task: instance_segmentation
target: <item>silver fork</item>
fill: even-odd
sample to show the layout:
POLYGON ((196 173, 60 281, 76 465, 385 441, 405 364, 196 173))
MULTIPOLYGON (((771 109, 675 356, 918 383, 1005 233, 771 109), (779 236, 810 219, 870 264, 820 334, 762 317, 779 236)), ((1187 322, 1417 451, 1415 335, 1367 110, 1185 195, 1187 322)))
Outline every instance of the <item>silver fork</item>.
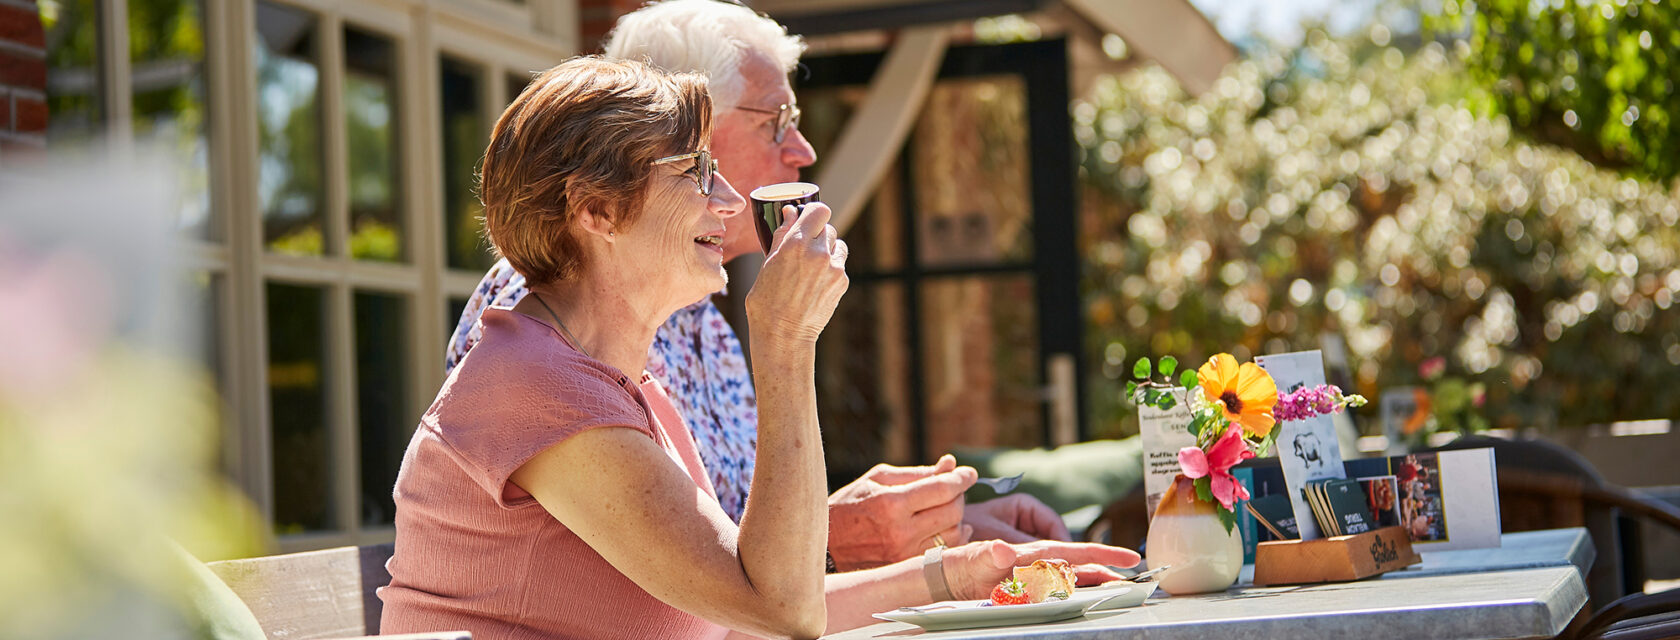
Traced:
POLYGON ((1125 580, 1136 583, 1146 582, 1152 579, 1157 575, 1166 570, 1171 568, 1171 565, 1166 565, 1159 567, 1150 569, 1146 571, 1137 574, 1125 580))
POLYGON ((906 612, 922 613, 924 612, 948 608, 957 608, 956 604, 933 604, 935 605, 913 606, 908 606, 900 607, 897 611, 906 612))
POLYGON ((984 477, 978 479, 977 483, 989 487, 999 495, 1006 494, 1014 490, 1019 484, 1025 473, 1009 477, 988 478, 984 477))

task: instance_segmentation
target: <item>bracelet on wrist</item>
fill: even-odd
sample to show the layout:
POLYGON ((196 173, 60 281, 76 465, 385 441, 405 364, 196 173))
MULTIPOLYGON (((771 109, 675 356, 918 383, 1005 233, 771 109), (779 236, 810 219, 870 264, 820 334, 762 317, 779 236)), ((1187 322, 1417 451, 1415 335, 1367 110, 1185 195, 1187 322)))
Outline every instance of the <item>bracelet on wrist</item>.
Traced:
POLYGON ((941 546, 936 546, 929 549, 924 553, 922 566, 924 579, 934 602, 953 600, 954 598, 944 573, 942 564, 945 547, 941 546))

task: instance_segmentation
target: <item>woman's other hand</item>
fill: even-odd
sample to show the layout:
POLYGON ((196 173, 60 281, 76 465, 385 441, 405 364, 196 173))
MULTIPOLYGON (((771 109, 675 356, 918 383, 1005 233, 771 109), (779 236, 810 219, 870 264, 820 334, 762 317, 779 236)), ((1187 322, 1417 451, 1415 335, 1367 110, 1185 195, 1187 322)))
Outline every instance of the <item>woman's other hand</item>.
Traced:
POLYGON ((1108 567, 1132 567, 1140 560, 1139 554, 1129 549, 1098 544, 1051 541, 1011 544, 996 540, 974 543, 946 550, 943 557, 943 569, 953 595, 958 600, 986 599, 995 585, 1012 575, 1014 567, 1030 564, 1037 559, 1063 559, 1074 565, 1079 585, 1099 584, 1124 577, 1108 567))
POLYGON ((784 210, 790 222, 785 224, 775 233, 772 248, 745 303, 755 347, 760 343, 758 337, 814 343, 829 320, 839 300, 850 284, 844 269, 849 249, 828 221, 832 211, 821 202, 807 204, 795 220, 791 205, 784 210))
POLYGON ((973 527, 973 540, 999 540, 1015 543, 1025 543, 1040 540, 1070 541, 1071 537, 1060 515, 1041 501, 1026 493, 1014 493, 1006 496, 964 506, 963 522, 973 527))

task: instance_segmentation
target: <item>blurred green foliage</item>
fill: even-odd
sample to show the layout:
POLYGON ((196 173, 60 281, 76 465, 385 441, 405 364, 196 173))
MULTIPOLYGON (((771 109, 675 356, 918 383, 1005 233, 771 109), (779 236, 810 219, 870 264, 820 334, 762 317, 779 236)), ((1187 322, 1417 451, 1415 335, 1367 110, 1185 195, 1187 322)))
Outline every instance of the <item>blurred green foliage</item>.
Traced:
POLYGON ((1666 180, 1680 174, 1680 94, 1675 93, 1675 79, 1680 76, 1680 4, 1650 0, 1532 2, 1528 0, 1445 0, 1430 22, 1436 30, 1466 37, 1465 70, 1484 87, 1487 111, 1506 114, 1518 129, 1539 139, 1572 148, 1603 166, 1623 168, 1634 175, 1666 180))
POLYGON ((1442 355, 1448 374, 1486 387, 1485 415, 1493 427, 1551 427, 1680 415, 1680 401, 1668 390, 1680 384, 1680 314, 1671 309, 1680 290, 1680 203, 1673 188, 1618 175, 1563 149, 1521 141, 1504 118, 1473 113, 1474 81, 1445 46, 1431 43, 1408 52, 1389 44, 1387 29, 1374 27, 1369 38, 1337 40, 1315 31, 1295 50, 1260 54, 1231 66, 1206 95, 1188 98, 1165 71, 1150 67, 1102 81, 1092 101, 1074 104, 1075 134, 1084 151, 1081 246, 1089 347, 1097 370, 1089 376, 1093 434, 1101 438, 1136 433, 1135 413, 1121 399, 1126 361, 1173 353, 1192 362, 1224 350, 1244 361, 1256 354, 1320 348, 1328 335, 1345 339, 1354 390, 1376 399, 1382 388, 1419 383, 1418 363, 1442 355))
POLYGON ((218 452, 218 402, 205 373, 174 360, 117 345, 85 346, 86 359, 59 349, 49 354, 81 365, 54 369, 30 358, 49 352, 24 353, 22 364, 62 375, 36 375, 30 389, 0 381, 0 536, 0 638, 188 637, 173 627, 197 624, 189 601, 191 582, 176 551, 182 546, 204 560, 256 555, 263 549, 260 516, 216 468, 218 452))

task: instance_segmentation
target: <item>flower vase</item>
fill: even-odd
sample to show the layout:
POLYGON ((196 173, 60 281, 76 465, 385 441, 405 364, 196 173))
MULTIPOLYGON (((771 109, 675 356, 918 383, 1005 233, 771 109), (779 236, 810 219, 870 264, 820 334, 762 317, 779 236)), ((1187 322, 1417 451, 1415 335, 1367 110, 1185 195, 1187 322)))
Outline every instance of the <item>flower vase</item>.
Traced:
POLYGON ((1171 594, 1178 595, 1222 591, 1233 584, 1243 565, 1243 552, 1240 534, 1235 527, 1228 531, 1217 516, 1217 504, 1197 499, 1192 480, 1179 473, 1163 495, 1149 524, 1146 547, 1148 567, 1170 566, 1159 579, 1160 588, 1171 594))

